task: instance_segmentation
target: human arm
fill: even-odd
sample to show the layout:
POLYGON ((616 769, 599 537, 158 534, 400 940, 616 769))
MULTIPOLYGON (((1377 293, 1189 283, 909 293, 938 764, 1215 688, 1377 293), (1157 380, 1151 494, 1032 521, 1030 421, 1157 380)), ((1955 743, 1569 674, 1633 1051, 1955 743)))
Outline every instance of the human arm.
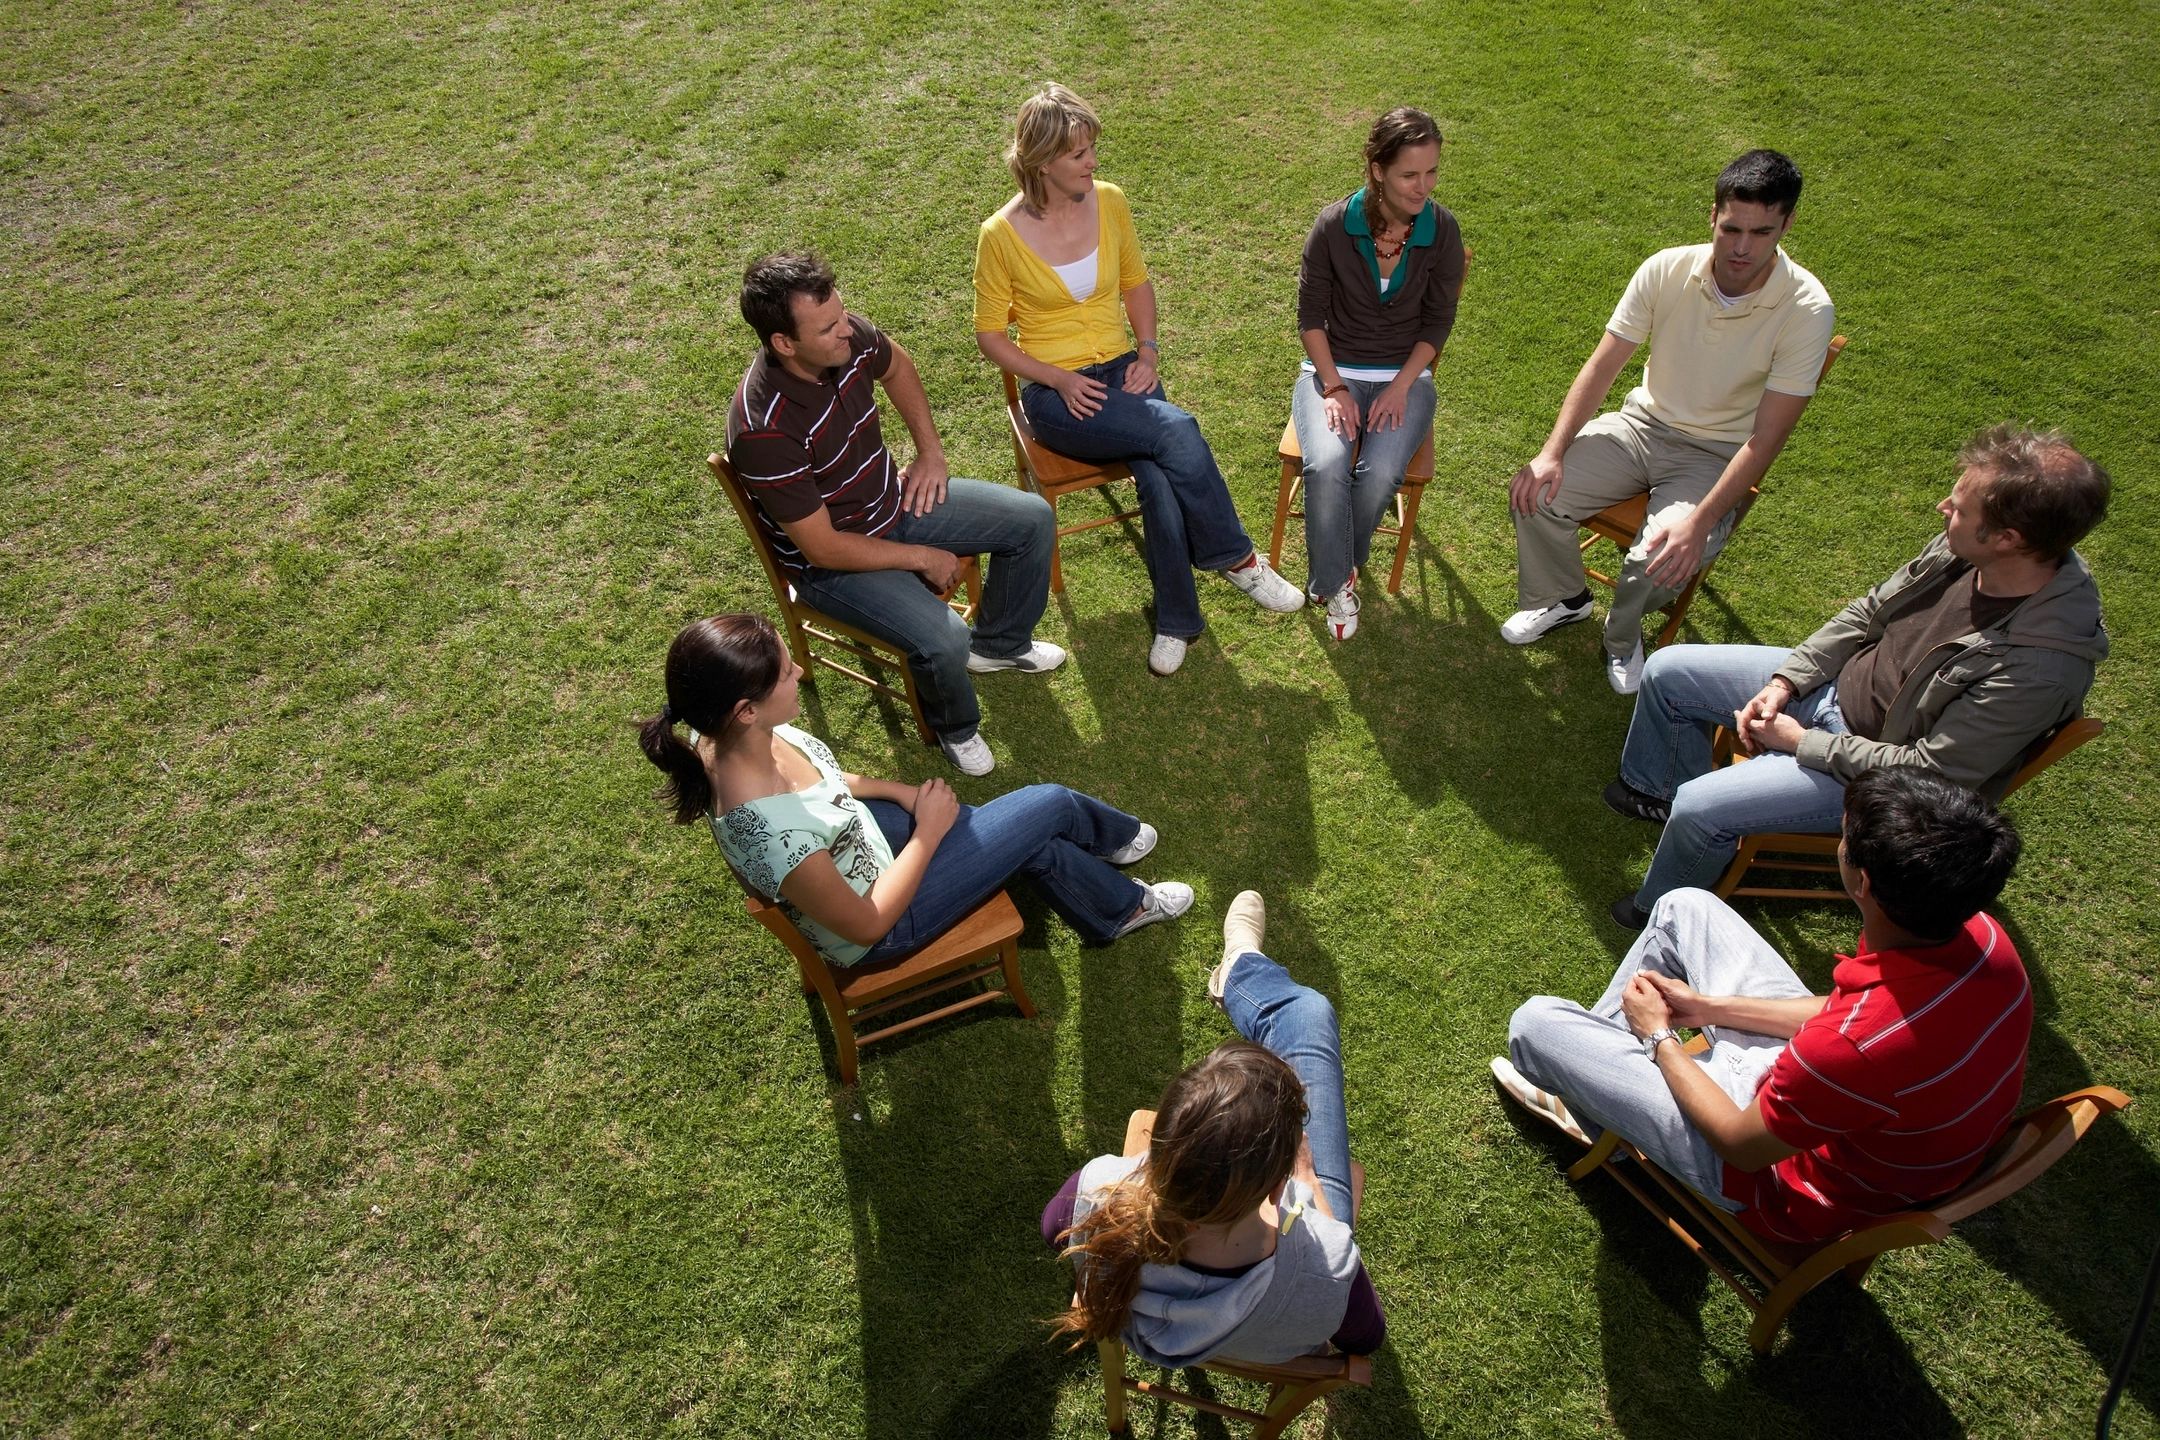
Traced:
POLYGON ((1029 357, 1005 332, 977 331, 976 338, 980 352, 994 364, 1022 379, 1045 385, 1058 393, 1075 419, 1087 419, 1099 410, 1108 389, 1103 383, 1088 376, 1029 357))
POLYGON ((941 594, 949 590, 959 574, 961 557, 935 547, 911 545, 834 528, 827 509, 822 506, 800 519, 780 521, 782 529, 811 566, 838 571, 902 570, 918 573, 929 586, 941 594))
POLYGON ((1040 1218, 1040 1230, 1045 1243, 1061 1252, 1069 1242, 1065 1233, 1072 1228, 1083 1170, 1075 1170, 1046 1205, 1040 1218))
POLYGON ((1721 519, 1761 480, 1788 440, 1811 397, 1764 390, 1749 437, 1735 453, 1708 494, 1684 518, 1649 537, 1647 575, 1668 590, 1683 587, 1701 567, 1708 538, 1721 519))
POLYGON ((1313 1195, 1313 1207, 1321 1214, 1332 1220, 1340 1218, 1334 1215, 1315 1169, 1308 1140, 1301 1134, 1290 1178, 1299 1180, 1313 1195))
POLYGON ((1680 1028, 1699 1029, 1715 1026, 1780 1038, 1790 1038, 1827 1003, 1827 997, 1813 995, 1777 998, 1734 995, 1706 997, 1685 982, 1657 971, 1639 971, 1641 978, 1659 992, 1667 1006, 1665 1024, 1680 1028))
MULTIPOLYGON (((1796 1147, 1787 1144, 1767 1129, 1758 1102, 1740 1108, 1715 1082, 1677 1040, 1668 1038, 1657 1046, 1652 1058, 1684 1118, 1704 1136, 1719 1157, 1743 1172, 1754 1173, 1799 1152, 1796 1147)), ((1632 979, 1622 997, 1623 1011, 1630 1029, 1641 1039, 1680 1023, 1650 972, 1640 972, 1632 979)))
POLYGON ((1326 331, 1322 328, 1301 331, 1301 341, 1314 366, 1313 382, 1320 391, 1328 429, 1347 441, 1355 438, 1360 422, 1358 411, 1350 391, 1335 364, 1326 331))
POLYGON ((885 936, 906 910, 927 871, 931 858, 957 816, 958 802, 946 781, 933 779, 918 786, 912 807, 914 831, 893 862, 878 875, 867 894, 857 894, 840 875, 829 851, 815 850, 797 863, 780 883, 780 894, 814 922, 851 943, 870 946, 885 936))
POLYGON ((912 815, 921 786, 883 780, 844 773, 841 778, 851 794, 860 800, 881 800, 896 804, 912 815))
POLYGON ((1509 492, 1511 509, 1517 514, 1529 514, 1557 494, 1563 478, 1563 455, 1581 429, 1594 417, 1619 374, 1639 345, 1608 329, 1572 383, 1549 436, 1539 453, 1511 477, 1509 492))
POLYGON ((900 471, 903 510, 916 515, 926 514, 945 498, 949 474, 946 458, 920 376, 909 355, 896 341, 891 341, 891 361, 880 382, 909 430, 914 446, 914 459, 900 471))
POLYGON ((1437 357, 1437 351, 1428 343, 1422 340, 1416 343, 1395 377, 1374 400, 1367 418, 1368 429, 1377 432, 1386 432, 1402 427, 1410 386, 1437 357))
POLYGON ((1121 388, 1125 393, 1143 395, 1155 390, 1158 376, 1159 346, 1157 335, 1158 312, 1152 282, 1146 279, 1132 289, 1123 292, 1121 297, 1135 340, 1135 358, 1128 366, 1123 376, 1121 388))

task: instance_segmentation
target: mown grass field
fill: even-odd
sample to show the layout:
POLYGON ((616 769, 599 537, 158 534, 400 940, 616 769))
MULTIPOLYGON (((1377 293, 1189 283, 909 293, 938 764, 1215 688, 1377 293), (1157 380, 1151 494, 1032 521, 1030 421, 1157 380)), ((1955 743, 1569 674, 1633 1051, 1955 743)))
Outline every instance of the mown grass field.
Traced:
MULTIPOLYGON (((1094 1365, 1045 1337, 1068 1283, 1033 1231, 1046 1194, 1226 1029, 1199 989, 1231 893, 1267 893, 1274 950, 1343 1010, 1355 1145, 1373 1178, 1361 1235, 1393 1328, 1373 1389, 1332 1412, 1341 1436, 1880 1433, 2017 1436, 2088 1431, 2160 1223, 2160 1023, 2154 1016, 2156 364, 2160 11, 2149 3, 1852 6, 758 3, 5 4, 0 19, 0 1430, 10 1434, 1042 1436, 1100 1433, 1094 1365), (2117 477, 2115 512, 2089 542, 2116 647, 2089 702, 2109 733, 2013 802, 2029 856, 2003 901, 2039 990, 2029 1096, 2103 1079, 2141 1097, 2030 1193, 1805 1305, 1774 1358, 1749 1355, 1740 1307, 1608 1186, 1570 1187, 1560 1151, 1499 1103, 1483 1068, 1525 993, 1594 994, 1624 942, 1602 910, 1642 873, 1652 834, 1601 807, 1628 711, 1603 685, 1590 626, 1518 652, 1494 635, 1514 596, 1501 481, 1534 449, 1633 265, 1653 248, 1706 237, 1710 177, 1750 144, 1788 149, 1810 177, 1788 248, 1832 289, 1849 349, 1693 614, 1693 639, 1790 642, 1921 546, 1964 435, 2002 417, 2065 424, 2117 477), (1067 547, 1068 595, 1043 627, 1075 660, 1048 681, 993 675, 980 686, 1000 769, 963 798, 1057 778, 1142 813, 1165 835, 1150 872, 1200 889, 1192 918, 1095 951, 1025 898, 1033 1022, 994 1008, 869 1059, 859 1091, 833 1084, 826 1033, 700 836, 665 824, 630 726, 660 704, 659 656, 686 618, 769 600, 703 460, 752 344, 732 299, 745 260, 811 244, 922 366, 957 472, 1011 479, 997 386, 969 336, 974 225, 1009 193, 998 152, 1019 99, 1055 76, 1105 114, 1104 172, 1131 195, 1163 304, 1166 383, 1204 421, 1252 530, 1265 532, 1292 369, 1294 261, 1313 212, 1354 186, 1364 125, 1397 102, 1430 108, 1449 136, 1440 183, 1478 258, 1440 377, 1440 463, 1401 600, 1371 599, 1351 645, 1208 590, 1212 632, 1173 681, 1149 677, 1138 549, 1114 527, 1067 547)), ((826 681, 808 718, 854 769, 912 779, 948 772, 868 696, 826 681)), ((1818 984, 1854 926, 1836 904, 1748 911, 1818 984)), ((2159 1346, 2135 1375, 2116 1433, 2156 1434, 2159 1346)), ((1143 1409, 1143 1434, 1216 1433, 1143 1409)))

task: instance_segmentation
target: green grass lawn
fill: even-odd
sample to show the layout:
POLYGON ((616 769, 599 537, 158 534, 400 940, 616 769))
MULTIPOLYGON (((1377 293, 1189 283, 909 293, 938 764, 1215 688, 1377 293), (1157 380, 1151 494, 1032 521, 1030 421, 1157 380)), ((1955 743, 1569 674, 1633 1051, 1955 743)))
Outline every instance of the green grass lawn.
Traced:
MULTIPOLYGON (((0 7, 0 1433, 1020 1436, 1099 1434, 1095 1365, 1046 1337, 1068 1281, 1034 1234, 1039 1203, 1226 1030, 1199 987, 1230 894, 1266 892, 1275 951, 1343 1011, 1354 1142, 1373 1179, 1360 1235, 1392 1323, 1376 1386, 1332 1411, 1340 1435, 2076 1434, 2089 1428, 2160 1223, 2160 1023, 2155 1020, 2156 505, 2160 11, 2153 4, 1617 5, 493 3, 34 5, 0 7), (1514 600, 1502 481, 1533 450, 1633 266, 1654 247, 1704 239, 1713 173, 1750 144, 1788 149, 1810 177, 1788 249, 1833 291, 1848 350, 1693 614, 1693 639, 1792 642, 1923 544, 1964 435, 2003 417, 2065 424, 2117 477, 2115 513, 2089 541, 2116 645, 2089 703, 2109 733, 2013 802, 2028 858, 2002 901, 2039 993, 2028 1095, 2104 1080, 2142 1097, 2029 1193, 1804 1305, 1774 1358, 1747 1352, 1742 1308, 1609 1184, 1568 1185, 1560 1151, 1497 1101, 1483 1067, 1526 993, 1594 994, 1623 945, 1602 910, 1641 875, 1653 834, 1601 807, 1629 709, 1603 685, 1591 626, 1517 652, 1494 634, 1514 600), (1205 423, 1250 528, 1265 533, 1294 362, 1293 269, 1313 212, 1354 186, 1364 125, 1397 102, 1428 107, 1448 134, 1440 184, 1478 258, 1440 374, 1439 467, 1401 599, 1371 595, 1354 643, 1205 589, 1213 629, 1172 681, 1148 676, 1141 557, 1117 527, 1067 547, 1068 592, 1041 632, 1075 651, 1062 672, 980 685, 999 768, 963 798, 1057 778, 1142 813, 1165 837, 1146 871, 1201 891, 1191 918, 1094 951, 1023 895, 1035 1021, 995 1007, 869 1057, 859 1091, 835 1086, 827 1032, 700 835, 665 823, 630 725, 661 703, 659 656, 685 619, 770 599, 703 460, 753 342, 734 312, 741 265, 771 248, 814 244, 923 369, 957 472, 1011 479, 998 387, 969 335, 974 227, 1010 190, 998 154, 1018 100, 1056 76, 1105 115, 1104 174, 1130 193, 1163 304, 1166 383, 1205 423)), ((828 680, 807 713, 851 768, 909 779, 949 773, 887 706, 828 680)), ((1855 926, 1842 906, 1761 904, 1747 912, 1819 985, 1855 926)), ((2160 1434, 2160 1343, 2135 1375, 2116 1433, 2160 1434)), ((1141 1434, 1221 1434, 1143 1407, 1141 1434)))

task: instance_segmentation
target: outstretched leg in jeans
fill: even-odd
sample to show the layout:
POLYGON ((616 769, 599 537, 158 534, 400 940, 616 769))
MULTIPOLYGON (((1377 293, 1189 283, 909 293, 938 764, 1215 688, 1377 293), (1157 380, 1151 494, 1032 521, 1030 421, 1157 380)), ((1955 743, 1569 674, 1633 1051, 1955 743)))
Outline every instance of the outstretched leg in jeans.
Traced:
POLYGON ((1266 1048, 1289 1065, 1304 1085, 1308 1110, 1305 1134, 1321 1190, 1332 1213, 1346 1224, 1355 1225, 1338 1022, 1332 1004, 1318 992, 1293 980, 1279 963, 1257 951, 1245 951, 1232 963, 1224 986, 1223 1007, 1236 1031, 1243 1037, 1266 1048))

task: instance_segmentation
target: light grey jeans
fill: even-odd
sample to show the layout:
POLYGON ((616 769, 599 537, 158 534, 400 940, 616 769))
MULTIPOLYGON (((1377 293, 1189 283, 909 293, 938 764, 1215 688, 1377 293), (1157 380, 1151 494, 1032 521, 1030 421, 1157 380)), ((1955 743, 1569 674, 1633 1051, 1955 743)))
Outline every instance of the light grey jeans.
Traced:
MULTIPOLYGON (((1590 1008, 1556 997, 1537 995, 1520 1006, 1509 1023, 1509 1052, 1515 1067, 1531 1082, 1560 1096, 1593 1137, 1605 1128, 1615 1129, 1661 1168, 1727 1211, 1742 1208, 1722 1190, 1723 1162, 1700 1132, 1684 1118, 1664 1077, 1622 1015, 1621 996, 1634 974, 1651 969, 1684 981, 1702 994, 1794 999, 1811 993, 1786 962, 1721 900, 1701 889, 1678 889, 1659 899, 1645 929, 1618 968, 1602 996, 1590 1008)), ((1746 1108, 1788 1042, 1781 1038, 1713 1027, 1711 1050, 1694 1058, 1736 1105, 1746 1108)))

